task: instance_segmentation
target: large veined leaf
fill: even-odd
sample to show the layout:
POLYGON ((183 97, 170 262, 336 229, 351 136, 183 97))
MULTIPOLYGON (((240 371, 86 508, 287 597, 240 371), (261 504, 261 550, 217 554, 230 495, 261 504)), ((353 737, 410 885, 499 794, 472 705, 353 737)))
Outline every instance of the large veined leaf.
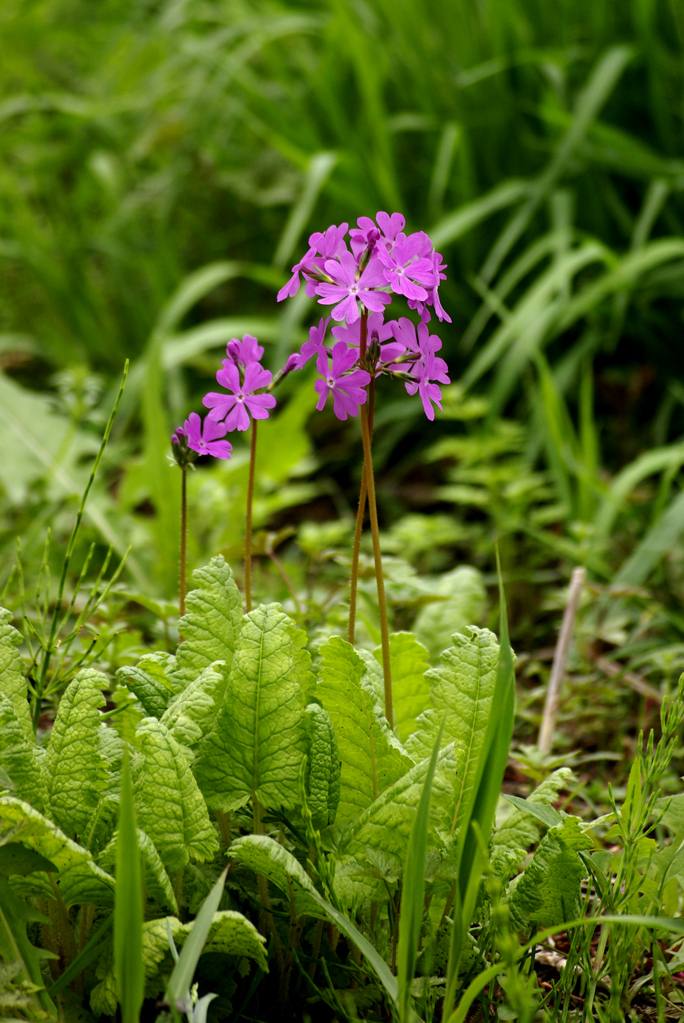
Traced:
MULTIPOLYGON (((172 962, 168 935, 170 929, 175 945, 183 945, 192 932, 193 922, 184 924, 175 917, 164 917, 143 923, 143 960, 146 984, 146 997, 155 997, 164 990, 164 977, 171 973, 172 962)), ((250 921, 238 912, 230 910, 216 911, 209 930, 203 953, 215 952, 253 959, 264 972, 269 972, 265 951, 265 940, 250 921)), ((98 966, 97 975, 100 981, 91 994, 91 1007, 97 1014, 115 1016, 117 1007, 112 957, 108 950, 98 966)))
MULTIPOLYGON (((113 897, 114 879, 96 864, 90 852, 67 837, 57 826, 28 804, 10 796, 0 798, 0 830, 5 829, 0 840, 4 844, 11 842, 19 842, 43 856, 55 865, 58 871, 56 880, 62 899, 67 906, 94 903, 111 904, 113 897)), ((14 880, 13 885, 17 891, 38 895, 49 900, 54 898, 54 893, 46 875, 39 872, 14 880)))
POLYGON ((207 807, 180 746, 162 723, 153 718, 145 718, 138 727, 143 765, 136 780, 135 791, 139 827, 150 837, 166 867, 173 872, 185 866, 190 859, 201 861, 211 859, 218 850, 218 840, 208 815, 207 807))
MULTIPOLYGON (((430 684, 424 675, 429 668, 428 651, 410 632, 399 632, 390 634, 389 641, 395 729, 401 741, 405 744, 409 736, 416 729, 416 718, 429 706, 430 684)), ((381 647, 373 651, 378 663, 382 663, 381 647)))
MULTIPOLYGON (((521 862, 530 846, 538 840, 539 834, 537 825, 529 815, 516 807, 508 815, 497 827, 492 839, 492 865, 498 876, 505 877, 521 862)), ((574 776, 570 768, 564 767, 552 772, 530 795, 527 801, 533 803, 552 804, 562 788, 566 788, 574 776)))
POLYGON ((12 702, 4 694, 0 692, 0 765, 6 772, 13 784, 16 795, 42 811, 45 803, 45 792, 37 749, 32 734, 27 736, 23 723, 19 720, 12 702))
POLYGON ((196 678, 202 670, 217 661, 225 662, 222 670, 227 677, 230 671, 243 617, 242 601, 230 568, 221 555, 212 558, 208 565, 193 572, 194 587, 186 596, 186 613, 179 623, 179 631, 185 641, 178 646, 176 677, 186 683, 196 678))
POLYGON ((306 784, 308 804, 311 812, 314 827, 322 828, 334 822, 339 803, 340 789, 340 762, 335 732, 328 714, 319 704, 311 703, 306 708, 310 742, 307 763, 306 784))
POLYGON ((105 702, 102 690, 110 684, 104 675, 92 669, 83 669, 71 682, 62 697, 51 733, 48 748, 43 764, 43 773, 50 814, 63 830, 72 837, 85 838, 88 826, 107 781, 107 766, 99 746, 100 708, 105 702))
POLYGON ((393 735, 381 710, 375 688, 367 678, 365 664, 350 644, 338 637, 332 637, 321 649, 320 677, 315 694, 329 715, 335 729, 341 766, 340 799, 337 815, 337 824, 341 825, 357 817, 387 788, 400 778, 413 765, 393 735))
POLYGON ((417 719, 417 729, 407 740, 407 751, 417 760, 422 760, 430 755, 444 717, 444 742, 456 744, 457 762, 454 780, 454 799, 449 827, 452 835, 457 828, 474 782, 489 718, 499 658, 499 645, 495 635, 488 630, 470 626, 467 635, 455 634, 451 648, 443 652, 440 666, 429 671, 426 676, 431 684, 430 707, 417 719))
MULTIPOLYGON (((384 790, 373 803, 345 828, 338 840, 338 851, 361 859, 369 848, 395 859, 398 872, 401 871, 415 814, 427 776, 430 759, 415 765, 393 784, 384 790)), ((442 842, 438 832, 449 825, 449 813, 453 800, 453 774, 456 764, 455 747, 451 744, 440 751, 433 782, 428 831, 428 842, 431 847, 441 847, 442 842)))
POLYGON ((223 666, 220 661, 218 666, 211 665, 207 668, 180 693, 171 702, 161 718, 162 723, 166 726, 183 750, 190 764, 194 759, 194 750, 202 739, 211 729, 214 722, 217 708, 222 704, 227 680, 225 675, 218 669, 223 666))
MULTIPOLYGON (((151 839, 141 828, 136 829, 139 850, 142 857, 145 874, 145 886, 147 897, 154 900, 161 906, 166 906, 174 912, 178 912, 177 902, 169 876, 151 839)), ((118 835, 118 829, 107 846, 98 857, 99 864, 103 869, 110 870, 115 866, 118 835)))
POLYGON ((580 830, 580 820, 574 817, 567 817, 558 825, 549 830, 542 840, 532 859, 515 886, 509 900, 512 928, 520 931, 550 927, 578 917, 581 911, 580 882, 587 876, 587 870, 577 854, 577 850, 593 848, 592 839, 580 830))
POLYGON ((138 698, 147 715, 161 718, 171 701, 181 688, 174 674, 177 666, 175 657, 165 652, 156 651, 142 657, 136 666, 124 666, 118 669, 116 677, 119 684, 124 686, 138 698))
POLYGON ((417 640, 427 648, 432 662, 438 661, 440 653, 450 646, 452 635, 477 622, 481 617, 485 596, 485 592, 480 572, 468 566, 461 566, 439 577, 434 588, 434 594, 446 599, 425 606, 418 615, 414 627, 417 640))
POLYGON ((22 659, 16 647, 20 643, 22 638, 19 632, 11 625, 12 613, 7 609, 0 607, 0 692, 11 701, 17 717, 28 736, 33 734, 29 706, 27 700, 27 682, 24 675, 22 659))
POLYGON ((305 649, 306 636, 276 604, 260 605, 245 616, 223 701, 212 729, 198 747, 194 770, 209 807, 228 811, 240 807, 255 797, 266 807, 292 807, 299 801, 299 781, 303 760, 309 749, 305 711, 311 688, 310 658, 305 649))

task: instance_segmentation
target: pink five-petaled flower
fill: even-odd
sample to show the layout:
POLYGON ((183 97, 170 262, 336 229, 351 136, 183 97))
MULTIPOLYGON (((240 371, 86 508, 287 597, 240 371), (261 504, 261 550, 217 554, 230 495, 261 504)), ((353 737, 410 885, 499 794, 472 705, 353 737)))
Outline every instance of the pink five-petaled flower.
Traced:
POLYGON ((345 342, 339 340, 332 349, 332 365, 328 364, 328 351, 321 351, 317 358, 317 369, 322 378, 316 381, 314 386, 319 396, 317 410, 321 411, 325 406, 329 393, 333 394, 333 411, 338 419, 345 420, 348 415, 355 417, 358 413, 358 407, 365 403, 367 395, 365 388, 370 382, 370 376, 366 371, 358 369, 349 372, 357 361, 358 355, 356 351, 348 348, 345 342))
POLYGON ((380 312, 391 300, 390 296, 384 292, 371 289, 386 286, 381 266, 376 259, 372 259, 358 279, 356 277, 357 265, 353 255, 345 250, 339 257, 339 261, 329 259, 325 263, 325 271, 333 279, 334 284, 322 283, 316 285, 315 292, 319 297, 319 304, 328 304, 339 303, 331 311, 332 318, 337 321, 346 320, 348 325, 354 323, 359 317, 358 304, 359 300, 369 311, 380 312))
POLYGON ((238 367, 226 359, 224 368, 217 373, 216 378, 218 383, 232 393, 228 394, 209 392, 203 399, 203 405, 211 409, 208 418, 215 422, 224 419, 228 430, 246 431, 250 424, 249 411, 254 419, 267 419, 269 414, 268 410, 276 406, 276 398, 270 394, 256 394, 255 392, 269 385, 272 379, 272 373, 266 370, 258 363, 250 363, 246 368, 242 383, 238 367))
POLYGON ((231 459, 232 444, 223 439, 228 429, 226 424, 213 421, 209 416, 205 417, 203 425, 198 413, 192 412, 184 424, 184 430, 186 435, 188 447, 200 455, 209 455, 221 459, 231 459))
MULTIPOLYGON (((241 341, 234 338, 229 341, 226 347, 228 359, 237 365, 245 367, 252 363, 260 361, 264 353, 264 348, 258 344, 257 338, 245 333, 241 341)), ((225 367, 226 360, 222 361, 225 367)))
POLYGON ((394 293, 403 295, 410 300, 425 302, 428 298, 428 289, 432 289, 437 283, 434 266, 430 253, 430 242, 425 232, 417 232, 407 237, 400 233, 390 251, 386 243, 377 244, 377 255, 383 266, 385 282, 390 285, 394 293))
MULTIPOLYGON (((344 223, 339 226, 331 225, 324 233, 316 232, 309 237, 309 249, 301 261, 292 268, 292 276, 289 282, 278 292, 277 301, 279 302, 288 297, 292 297, 298 292, 300 285, 299 273, 312 274, 319 272, 325 259, 338 257, 347 248, 344 240, 348 227, 348 223, 344 223)), ((313 297, 312 282, 307 280, 307 294, 313 297)))
POLYGON ((297 370, 301 369, 313 356, 317 356, 322 350, 325 354, 325 338, 330 317, 320 319, 318 326, 312 326, 309 331, 309 340, 302 345, 300 353, 298 357, 297 364, 293 367, 297 370))
POLYGON ((406 382, 406 390, 412 396, 417 390, 421 398, 426 416, 430 421, 434 420, 434 410, 430 402, 434 402, 441 411, 441 390, 438 383, 449 384, 448 367, 446 362, 435 354, 442 348, 442 341, 435 335, 430 335, 427 324, 421 322, 417 329, 417 348, 421 356, 413 365, 411 371, 412 380, 406 382))

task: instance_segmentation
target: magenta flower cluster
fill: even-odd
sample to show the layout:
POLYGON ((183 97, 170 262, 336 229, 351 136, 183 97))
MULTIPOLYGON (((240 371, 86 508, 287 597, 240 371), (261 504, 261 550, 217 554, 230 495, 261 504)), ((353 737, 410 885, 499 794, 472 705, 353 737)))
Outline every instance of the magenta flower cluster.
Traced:
POLYGON ((404 233, 405 218, 399 213, 378 212, 375 220, 362 216, 350 231, 347 223, 310 235, 308 253, 292 269, 292 278, 278 294, 278 302, 297 293, 303 277, 307 294, 333 309, 312 328, 299 353, 293 353, 275 379, 260 363, 264 350, 251 335, 229 341, 217 381, 224 391, 207 393, 202 402, 209 410, 203 424, 195 412, 172 436, 176 460, 184 466, 202 453, 228 459, 233 446, 223 439, 228 432, 248 430, 251 420, 267 419, 276 402, 271 390, 290 371, 302 369, 313 357, 319 377, 314 385, 319 398, 316 409, 322 410, 332 394, 334 414, 341 420, 358 415, 359 407, 366 402, 370 381, 383 373, 402 380, 409 395, 419 394, 427 419, 434 420, 434 405, 441 409, 441 384, 449 384, 447 363, 437 354, 443 346, 439 337, 429 331, 432 309, 440 321, 452 322, 440 302, 439 288, 446 266, 425 232, 404 233), (401 296, 420 319, 417 326, 407 317, 385 321, 385 313, 394 295, 401 296), (329 321, 334 344, 326 344, 329 321), (360 326, 366 325, 363 339, 360 326))
POLYGON ((446 266, 425 232, 404 233, 405 220, 402 214, 379 212, 375 220, 362 216, 350 231, 346 223, 311 235, 307 255, 292 268, 292 278, 278 294, 279 301, 296 294, 301 286, 300 275, 304 278, 307 295, 318 298, 319 304, 333 306, 329 317, 310 329, 310 340, 303 345, 295 369, 301 369, 314 355, 320 378, 314 386, 319 395, 318 410, 322 409, 329 395, 333 394, 333 411, 340 420, 357 415, 359 406, 366 402, 366 388, 372 378, 384 373, 403 379, 409 395, 419 394, 427 417, 434 420, 434 405, 441 409, 441 384, 449 384, 448 367, 438 354, 442 341, 427 328, 433 308, 439 320, 451 321, 440 301, 439 290, 446 266), (394 295, 402 296, 420 318, 418 328, 406 317, 385 322, 385 312, 394 295), (331 348, 324 343, 330 318, 337 324, 330 330, 336 342, 331 348), (367 321, 364 353, 360 352, 362 318, 367 321))

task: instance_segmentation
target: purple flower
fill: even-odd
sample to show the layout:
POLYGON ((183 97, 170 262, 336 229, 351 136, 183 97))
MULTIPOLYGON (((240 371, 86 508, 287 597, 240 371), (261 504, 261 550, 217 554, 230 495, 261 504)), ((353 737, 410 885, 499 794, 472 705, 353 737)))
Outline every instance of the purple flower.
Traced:
POLYGON ((228 429, 226 424, 213 421, 209 415, 205 418, 203 426, 200 416, 193 411, 185 422, 184 427, 188 446, 194 451, 201 455, 209 455, 222 459, 231 459, 232 445, 225 440, 219 439, 225 436, 228 429))
POLYGON ((350 243, 352 251, 356 259, 359 260, 365 251, 369 249, 373 252, 376 241, 380 238, 380 232, 371 218, 365 217, 360 217, 357 221, 358 227, 350 230, 350 243))
POLYGON ((402 214, 395 212, 390 216, 385 212, 380 211, 376 215, 376 219, 379 226, 386 241, 393 242, 397 235, 404 230, 405 224, 405 219, 402 214))
POLYGON ((435 417, 431 402, 435 403, 441 411, 441 391, 437 383, 449 384, 450 380, 446 362, 435 354, 442 348, 442 341, 435 335, 430 335, 427 323, 419 323, 417 330, 417 347, 420 357, 413 365, 411 369, 411 380, 406 382, 406 389, 410 396, 418 392, 421 398, 426 416, 432 421, 435 417))
POLYGON ((417 232, 407 237, 399 233, 391 251, 384 242, 377 245, 377 255, 384 268, 384 276, 386 283, 390 285, 394 293, 403 295, 410 300, 426 301, 428 297, 428 288, 433 288, 437 284, 432 258, 423 254, 426 250, 430 251, 429 237, 423 232, 417 232))
POLYGON ((224 368, 216 374, 218 383, 232 393, 226 394, 210 392, 203 399, 203 405, 211 409, 208 418, 215 422, 225 419, 228 431, 246 431, 250 424, 249 411, 254 419, 267 419, 269 414, 267 410, 276 406, 276 399, 270 394, 259 394, 253 393, 270 385, 272 378, 271 372, 266 370, 258 363, 250 363, 246 368, 243 381, 240 380, 240 372, 235 364, 225 359, 224 368))
POLYGON ((298 370, 302 368, 314 356, 325 350, 325 338, 330 317, 320 319, 318 326, 311 326, 309 333, 309 340, 302 345, 297 364, 294 368, 298 370))
POLYGON ((370 311, 379 312, 392 300, 385 292, 370 289, 387 286, 382 274, 382 268, 376 259, 372 259, 357 281, 356 274, 357 268, 355 258, 347 250, 339 256, 339 262, 330 259, 325 262, 325 270, 335 283, 319 283, 314 290, 319 297, 319 304, 328 304, 339 303, 331 311, 332 318, 337 321, 346 320, 349 325, 359 319, 358 300, 370 311))
POLYGON ((340 256, 343 252, 347 251, 344 239, 348 229, 348 223, 343 223, 339 227, 332 225, 323 233, 317 232, 311 235, 309 239, 309 245, 324 259, 331 259, 340 256))
MULTIPOLYGON (((318 232, 311 235, 309 239, 310 248, 301 261, 292 268, 292 276, 289 282, 278 292, 277 301, 279 302, 288 297, 292 297, 298 292, 300 285, 299 274, 321 274, 320 264, 329 258, 335 258, 347 249, 344 238, 348 229, 348 224, 344 223, 339 226, 331 225, 324 233, 318 232)), ((311 297, 315 293, 311 288, 312 282, 307 279, 307 292, 311 297)))
POLYGON ((348 415, 355 417, 358 413, 358 407, 366 401, 367 393, 365 388, 370 382, 370 376, 366 371, 358 369, 349 372, 357 361, 357 353, 342 341, 337 341, 332 350, 332 364, 329 365, 327 351, 321 351, 317 358, 317 369, 323 379, 317 380, 314 386, 319 396, 317 410, 321 411, 324 407, 331 391, 334 399, 333 410, 338 419, 345 420, 348 415))
MULTIPOLYGON (((369 314, 367 322, 367 337, 369 345, 374 338, 381 345, 380 354, 380 360, 385 363, 393 362, 405 349, 405 345, 399 340, 390 341, 394 336, 394 320, 384 324, 384 317, 382 311, 369 314)), ((348 345, 359 347, 360 343, 360 319, 348 326, 333 326, 332 331, 333 336, 339 341, 345 341, 348 345)))
MULTIPOLYGON (((245 367, 252 363, 260 361, 264 353, 264 348, 259 345, 257 338, 245 333, 241 341, 232 338, 228 343, 226 348, 228 359, 235 364, 245 367)), ((222 361, 225 367, 226 360, 222 361)))
POLYGON ((299 263, 292 267, 292 276, 290 280, 277 294, 278 303, 286 298, 296 295, 300 286, 300 280, 299 273, 312 268, 312 260, 316 253, 316 249, 311 247, 303 258, 299 263))

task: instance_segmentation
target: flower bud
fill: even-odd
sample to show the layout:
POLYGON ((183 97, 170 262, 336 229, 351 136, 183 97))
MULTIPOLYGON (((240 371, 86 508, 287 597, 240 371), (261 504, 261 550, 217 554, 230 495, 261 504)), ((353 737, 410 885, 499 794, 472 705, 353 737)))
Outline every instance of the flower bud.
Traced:
POLYGON ((185 468, 197 459, 197 454, 189 447, 188 442, 187 434, 184 428, 178 427, 171 436, 171 440, 173 455, 176 462, 181 468, 185 468))

